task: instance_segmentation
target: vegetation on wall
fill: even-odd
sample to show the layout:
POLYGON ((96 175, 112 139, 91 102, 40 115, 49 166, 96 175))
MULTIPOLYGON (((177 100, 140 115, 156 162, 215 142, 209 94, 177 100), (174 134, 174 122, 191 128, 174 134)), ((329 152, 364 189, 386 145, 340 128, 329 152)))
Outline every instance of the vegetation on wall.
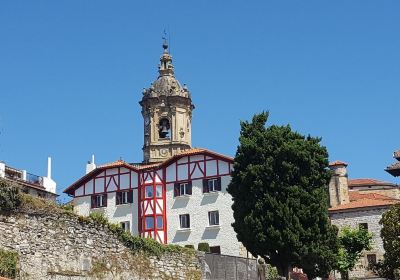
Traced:
POLYGON ((8 251, 1 249, 0 250, 0 276, 5 277, 12 278, 14 279, 17 275, 18 254, 15 252, 8 251))
POLYGON ((200 251, 208 253, 210 252, 210 247, 208 243, 206 242, 202 242, 198 244, 198 251, 200 251))
POLYGON ((13 211, 19 208, 21 204, 21 198, 20 193, 18 187, 9 182, 4 179, 0 179, 0 211, 13 211))
POLYGON ((233 209, 235 221, 233 226, 238 238, 253 255, 260 255, 278 269, 280 275, 287 277, 291 266, 301 267, 312 278, 317 276, 326 277, 335 265, 338 248, 337 228, 331 225, 328 218, 328 198, 327 187, 330 177, 328 169, 328 154, 326 148, 320 145, 321 139, 302 135, 291 130, 290 126, 264 126, 268 118, 268 113, 262 113, 254 116, 252 122, 242 122, 238 148, 236 153, 232 180, 227 190, 233 196, 233 209))
POLYGON ((89 217, 79 216, 73 213, 72 207, 59 205, 52 201, 36 197, 19 192, 17 187, 13 186, 10 182, 4 180, 0 180, 0 210, 5 211, 9 211, 31 213, 54 214, 64 214, 76 216, 80 223, 92 223, 93 225, 97 225, 109 230, 127 247, 131 249, 133 253, 143 252, 143 253, 151 255, 160 256, 165 253, 185 253, 194 254, 195 250, 175 245, 167 245, 161 244, 150 238, 143 238, 138 236, 134 236, 129 232, 123 230, 119 224, 111 224, 102 212, 92 212, 89 217))

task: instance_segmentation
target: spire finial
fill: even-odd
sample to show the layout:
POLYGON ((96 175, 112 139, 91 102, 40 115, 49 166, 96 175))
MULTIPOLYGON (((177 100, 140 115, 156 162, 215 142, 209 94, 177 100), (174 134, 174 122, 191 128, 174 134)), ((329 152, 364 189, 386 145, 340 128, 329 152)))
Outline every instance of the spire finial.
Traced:
POLYGON ((165 53, 169 52, 168 51, 168 47, 167 34, 165 28, 163 32, 163 38, 162 36, 163 41, 163 45, 162 46, 164 50, 165 53))

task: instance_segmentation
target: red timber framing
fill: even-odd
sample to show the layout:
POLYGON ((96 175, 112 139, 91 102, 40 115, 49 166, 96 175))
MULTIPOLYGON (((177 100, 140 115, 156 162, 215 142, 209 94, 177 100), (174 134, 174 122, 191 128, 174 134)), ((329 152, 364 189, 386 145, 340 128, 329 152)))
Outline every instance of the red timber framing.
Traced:
POLYGON ((155 169, 153 170, 143 171, 139 177, 138 214, 139 212, 139 232, 143 238, 144 237, 152 238, 161 243, 167 243, 167 228, 166 205, 166 194, 165 173, 163 169, 155 169), (153 221, 149 225, 147 222, 148 220, 153 221), (161 226, 159 226, 159 221, 161 221, 161 226))
MULTIPOLYGON (((143 237, 150 237, 161 243, 167 243, 167 207, 166 190, 167 184, 185 182, 191 180, 203 179, 227 176, 231 174, 233 166, 233 159, 204 149, 193 149, 173 157, 163 162, 146 166, 137 166, 129 164, 121 160, 106 165, 100 166, 91 172, 82 177, 64 191, 66 193, 74 197, 80 197, 93 195, 97 195, 119 191, 137 189, 138 204, 131 207, 138 207, 138 223, 137 225, 139 234, 143 237), (146 218, 153 219, 153 228, 146 228, 146 218), (152 190, 153 197, 146 196, 146 187, 152 190), (158 227, 157 218, 162 220, 162 226, 158 227), (129 187, 125 184, 129 175, 129 187), (121 188, 121 180, 124 185, 125 188, 121 188), (161 191, 157 197, 157 190, 161 191), (207 170, 209 168, 214 170, 207 170)), ((135 225, 134 221, 131 221, 133 226, 135 225)))

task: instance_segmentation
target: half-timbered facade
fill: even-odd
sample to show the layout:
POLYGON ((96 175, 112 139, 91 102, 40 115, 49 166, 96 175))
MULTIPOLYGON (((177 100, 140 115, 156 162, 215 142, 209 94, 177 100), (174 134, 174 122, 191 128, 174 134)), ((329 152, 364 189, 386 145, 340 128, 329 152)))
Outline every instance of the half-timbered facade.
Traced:
POLYGON ((143 162, 139 164, 128 163, 121 160, 96 167, 93 160, 87 167, 87 174, 64 191, 73 197, 75 211, 83 216, 98 211, 104 213, 111 222, 118 223, 133 234, 154 239, 161 243, 171 243, 183 245, 192 245, 197 248, 199 242, 208 242, 212 252, 238 256, 243 250, 231 225, 233 223, 232 198, 227 192, 233 166, 233 159, 229 157, 204 149, 191 148, 191 126, 193 106, 189 90, 175 79, 171 56, 168 51, 168 45, 164 43, 164 51, 161 57, 158 78, 148 89, 144 90, 141 102, 144 124, 143 162))
POLYGON ((129 164, 121 160, 100 166, 87 174, 64 191, 74 197, 75 211, 82 215, 88 215, 92 212, 101 211, 112 223, 118 223, 133 234, 153 238, 162 243, 174 243, 184 245, 188 244, 196 246, 201 242, 208 242, 214 251, 239 256, 241 248, 231 224, 233 220, 233 214, 231 208, 232 200, 226 189, 230 181, 233 164, 233 159, 204 149, 190 149, 174 156, 164 162, 148 165, 129 164))

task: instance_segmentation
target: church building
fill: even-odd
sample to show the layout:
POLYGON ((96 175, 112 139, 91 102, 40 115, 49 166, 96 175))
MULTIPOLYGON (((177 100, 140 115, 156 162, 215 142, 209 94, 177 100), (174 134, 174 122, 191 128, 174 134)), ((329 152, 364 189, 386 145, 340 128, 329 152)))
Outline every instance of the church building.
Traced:
POLYGON ((231 179, 233 164, 233 158, 205 149, 193 148, 191 142, 193 104, 189 90, 176 79, 171 56, 165 41, 160 61, 158 78, 144 91, 140 103, 144 126, 143 162, 138 164, 125 162, 121 160, 96 166, 93 159, 87 166, 87 174, 68 187, 64 192, 73 197, 74 210, 79 214, 86 216, 93 212, 103 212, 112 223, 118 223, 132 234, 152 238, 161 243, 198 246, 201 242, 209 243, 212 252, 237 256, 245 254, 245 250, 238 240, 231 225, 233 221, 232 200, 226 189, 231 179))

